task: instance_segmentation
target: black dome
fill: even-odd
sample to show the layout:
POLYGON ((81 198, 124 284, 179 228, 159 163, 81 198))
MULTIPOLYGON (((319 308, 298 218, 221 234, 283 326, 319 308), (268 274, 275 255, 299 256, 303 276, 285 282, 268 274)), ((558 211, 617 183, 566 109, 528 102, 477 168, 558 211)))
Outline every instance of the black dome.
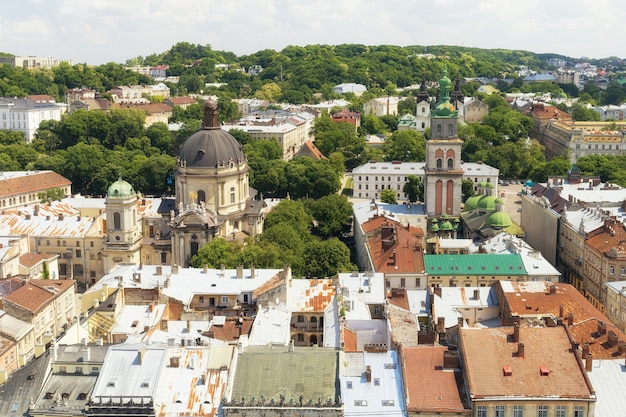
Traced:
POLYGON ((215 167, 228 165, 231 160, 236 166, 246 160, 240 144, 230 133, 221 129, 202 129, 189 137, 182 146, 179 156, 179 164, 187 167, 196 168, 215 167))
POLYGON ((185 142, 181 148, 178 162, 179 166, 195 168, 203 168, 223 166, 228 166, 231 161, 236 165, 246 162, 241 146, 235 138, 229 133, 221 129, 218 122, 218 106, 215 101, 209 100, 203 105, 203 128, 189 137, 185 142))

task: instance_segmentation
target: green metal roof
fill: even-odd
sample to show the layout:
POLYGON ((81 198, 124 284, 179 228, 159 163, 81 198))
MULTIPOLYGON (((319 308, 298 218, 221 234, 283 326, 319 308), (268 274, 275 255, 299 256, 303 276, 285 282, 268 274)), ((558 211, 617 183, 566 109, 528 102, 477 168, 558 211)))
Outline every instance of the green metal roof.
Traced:
POLYGON ((249 347, 244 353, 239 356, 233 387, 232 399, 238 401, 244 398, 248 401, 254 397, 259 402, 263 397, 266 402, 273 400, 278 403, 282 396, 287 403, 291 400, 298 402, 301 395, 306 403, 311 399, 315 404, 320 398, 324 402, 331 400, 335 402, 339 399, 338 364, 338 351, 333 349, 317 348, 295 347, 293 352, 289 352, 286 347, 249 347))
POLYGON ((424 260, 426 271, 429 275, 478 275, 501 276, 513 276, 528 275, 524 267, 520 254, 476 254, 454 255, 424 255, 424 260))

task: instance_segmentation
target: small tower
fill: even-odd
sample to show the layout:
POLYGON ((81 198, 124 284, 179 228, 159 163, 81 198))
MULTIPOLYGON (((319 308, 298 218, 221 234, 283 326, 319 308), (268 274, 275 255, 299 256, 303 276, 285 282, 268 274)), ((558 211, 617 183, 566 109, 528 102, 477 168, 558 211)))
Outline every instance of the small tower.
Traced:
POLYGON ((447 72, 444 68, 442 77, 439 81, 440 90, 436 108, 431 112, 430 131, 430 137, 426 144, 425 189, 425 202, 428 216, 438 216, 444 214, 455 217, 459 216, 461 211, 462 187, 463 170, 461 164, 461 157, 462 141, 458 136, 458 112, 450 100, 450 93, 451 81, 447 76, 447 72))
POLYGON ((430 108, 431 102, 431 98, 426 88, 425 81, 426 80, 422 80, 419 92, 416 98, 417 103, 416 108, 416 131, 423 132, 430 127, 430 120, 431 112, 430 108))
POLYGON ((108 271, 116 264, 122 262, 129 262, 140 263, 140 245, 142 236, 140 222, 137 213, 137 205, 138 197, 132 185, 120 178, 108 188, 105 201, 106 215, 106 226, 105 261, 104 270, 108 271))

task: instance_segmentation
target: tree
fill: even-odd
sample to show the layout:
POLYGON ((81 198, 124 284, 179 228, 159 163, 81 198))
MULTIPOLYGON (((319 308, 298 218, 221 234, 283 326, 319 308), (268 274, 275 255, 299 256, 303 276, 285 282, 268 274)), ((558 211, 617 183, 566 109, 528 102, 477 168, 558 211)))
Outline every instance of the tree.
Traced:
POLYGON ((66 197, 64 190, 58 187, 54 187, 38 193, 37 196, 41 203, 45 203, 49 201, 59 201, 66 197))
POLYGON ((600 121, 601 117, 599 113, 592 109, 584 106, 578 103, 572 104, 572 112, 571 110, 572 119, 576 121, 600 121))
POLYGON ((348 272, 357 269, 350 261, 350 251, 346 245, 336 238, 333 238, 325 241, 315 240, 306 245, 304 253, 304 275, 308 277, 330 277, 335 275, 340 272, 348 272))
POLYGON ((425 158, 425 150, 426 142, 423 135, 414 130, 405 130, 401 131, 396 131, 384 142, 383 149, 386 161, 394 161, 394 160, 406 162, 413 161, 423 161, 425 158))
POLYGON ((343 196, 336 194, 332 194, 320 198, 316 200, 310 199, 305 201, 305 206, 311 214, 315 221, 315 230, 322 236, 326 238, 333 237, 341 237, 350 232, 352 224, 352 219, 353 208, 351 203, 343 196))
POLYGON ((282 201, 268 213, 264 225, 266 230, 279 223, 286 223, 291 225, 295 231, 302 235, 308 234, 312 224, 312 218, 306 211, 302 202, 294 200, 288 199, 282 201))
POLYGON ((475 194, 474 189, 474 184, 472 180, 470 179, 463 179, 462 182, 462 197, 463 201, 466 201, 467 199, 475 194))
POLYGON ((407 194, 409 201, 413 203, 419 201, 423 201, 423 185, 419 177, 415 175, 409 175, 407 178, 407 183, 403 187, 403 193, 407 194))
POLYGON ((236 263, 237 255, 240 249, 238 242, 234 241, 228 241, 221 237, 216 237, 201 247, 196 255, 194 255, 191 261, 191 265, 197 269, 206 265, 211 268, 220 268, 222 264, 228 268, 232 268, 236 267, 236 263))
POLYGON ((381 192, 380 199, 382 202, 390 204, 397 204, 396 193, 394 190, 388 189, 386 189, 381 192))

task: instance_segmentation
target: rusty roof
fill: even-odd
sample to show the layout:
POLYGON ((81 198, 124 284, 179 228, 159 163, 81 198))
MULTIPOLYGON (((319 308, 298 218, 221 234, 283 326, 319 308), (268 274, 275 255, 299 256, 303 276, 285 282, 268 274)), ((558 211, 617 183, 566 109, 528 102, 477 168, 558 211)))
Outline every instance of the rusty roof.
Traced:
POLYGON ((231 319, 226 318, 224 324, 217 325, 213 324, 208 331, 213 333, 213 338, 227 342, 237 341, 241 335, 249 335, 253 322, 253 320, 248 318, 242 318, 241 325, 238 325, 239 321, 239 317, 234 317, 231 319))
POLYGON ((395 273, 423 273, 425 269, 422 242, 424 235, 423 230, 418 227, 406 227, 397 222, 382 216, 377 216, 363 223, 362 227, 367 236, 367 243, 374 267, 376 272, 395 273))
POLYGON ((292 312, 323 312, 329 304, 333 301, 335 294, 335 287, 332 279, 292 279, 289 289, 290 293, 288 303, 292 312))
POLYGON ((470 412, 464 406, 459 393, 455 372, 443 369, 444 352, 449 349, 444 346, 417 346, 401 348, 403 377, 406 391, 407 411, 412 412, 445 413, 455 413, 470 412))
POLYGON ((4 198, 23 194, 44 191, 51 188, 58 187, 65 187, 71 185, 71 181, 52 171, 26 171, 24 175, 14 176, 7 178, 0 179, 0 198, 4 198))
POLYGON ((4 300, 19 306, 35 314, 51 302, 61 294, 65 293, 69 288, 73 288, 75 280, 41 280, 31 279, 26 282, 20 287, 11 293, 5 296, 4 300))
POLYGON ((97 236, 101 235, 101 230, 93 225, 99 225, 98 220, 100 218, 69 216, 33 216, 29 219, 25 216, 6 214, 8 215, 0 215, 0 229, 4 229, 8 235, 26 235, 40 237, 82 237, 97 236))
POLYGON ((563 326, 554 327, 520 327, 519 341, 523 344, 523 356, 520 352, 520 344, 510 341, 513 327, 485 328, 462 328, 460 335, 460 348, 463 358, 465 378, 472 399, 516 397, 543 398, 595 399, 586 380, 582 366, 571 349, 572 345, 563 326))
POLYGON ((540 281, 518 282, 501 281, 497 283, 503 290, 504 300, 500 300, 505 315, 516 317, 536 315, 540 316, 551 315, 566 322, 569 314, 573 314, 573 324, 568 330, 574 342, 581 344, 590 342, 590 351, 594 358, 606 358, 625 357, 619 354, 618 346, 608 345, 608 330, 615 331, 619 341, 626 341, 626 335, 610 323, 610 319, 593 306, 586 298, 571 285, 562 283, 554 284, 540 281), (598 322, 606 323, 607 331, 598 335, 598 322), (562 304, 563 312, 562 317, 559 309, 562 304), (554 293, 551 294, 551 285, 554 285, 554 293))
POLYGON ((39 253, 31 253, 33 252, 24 254, 19 257, 19 263, 25 267, 30 268, 44 261, 49 261, 53 259, 58 257, 59 255, 55 254, 39 253))
POLYGON ((624 252, 623 244, 626 240, 626 227, 621 222, 612 222, 610 221, 601 226, 602 230, 600 233, 587 239, 585 243, 590 247, 601 253, 605 254, 612 249, 622 253, 624 252), (606 224, 611 223, 613 224, 606 224))
POLYGON ((253 298, 255 299, 264 294, 285 284, 285 277, 281 274, 277 274, 269 280, 265 282, 260 286, 253 292, 253 298))

